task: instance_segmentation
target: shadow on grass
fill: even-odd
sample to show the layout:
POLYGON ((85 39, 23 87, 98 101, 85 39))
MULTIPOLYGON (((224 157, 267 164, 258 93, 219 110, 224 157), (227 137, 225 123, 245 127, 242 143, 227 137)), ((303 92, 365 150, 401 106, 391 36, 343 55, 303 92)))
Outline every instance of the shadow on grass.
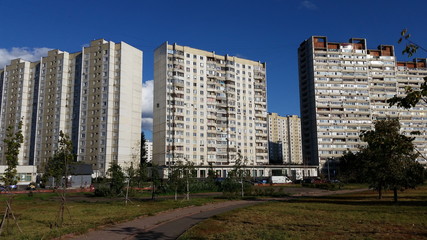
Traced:
POLYGON ((144 231, 144 230, 140 228, 130 227, 122 227, 124 228, 113 229, 109 231, 120 234, 121 238, 125 235, 127 235, 129 239, 169 239, 165 234, 161 232, 151 231, 144 231))
POLYGON ((402 197, 396 204, 393 200, 393 197, 387 196, 383 197, 383 199, 379 199, 375 197, 371 196, 328 196, 326 197, 300 197, 290 200, 291 202, 310 203, 338 204, 347 205, 372 206, 411 206, 415 207, 420 206, 427 206, 427 199, 424 197, 419 196, 419 197, 414 196, 406 197, 408 196, 402 197))

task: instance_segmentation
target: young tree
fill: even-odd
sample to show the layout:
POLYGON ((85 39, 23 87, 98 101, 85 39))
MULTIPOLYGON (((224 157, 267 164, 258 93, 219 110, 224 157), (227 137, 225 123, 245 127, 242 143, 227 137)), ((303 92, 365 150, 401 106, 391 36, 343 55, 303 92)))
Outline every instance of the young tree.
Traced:
POLYGON ((55 152, 53 156, 49 158, 45 165, 45 172, 43 176, 45 182, 51 176, 54 180, 55 186, 60 186, 62 178, 65 180, 62 183, 65 188, 68 186, 68 165, 75 163, 75 155, 73 152, 73 147, 72 142, 69 136, 62 131, 60 131, 59 136, 58 148, 55 152))
POLYGON ((17 172, 16 168, 18 164, 18 157, 21 146, 23 142, 22 126, 23 126, 22 119, 18 124, 16 128, 12 126, 9 126, 6 131, 6 138, 4 139, 5 147, 5 154, 7 169, 6 167, 4 178, 4 182, 6 186, 15 185, 17 182, 16 176, 17 172))
POLYGON ((168 176, 168 184, 174 191, 174 197, 175 201, 176 201, 178 197, 178 193, 182 184, 182 180, 182 163, 181 161, 177 161, 175 165, 170 167, 169 169, 168 176))
POLYGON ((110 177, 111 182, 110 183, 110 188, 112 193, 118 195, 121 193, 125 185, 125 175, 122 170, 121 166, 116 163, 113 163, 109 168, 107 171, 107 173, 110 177))
POLYGON ((194 162, 188 161, 190 160, 185 159, 186 161, 184 165, 183 163, 182 169, 182 173, 186 188, 186 195, 185 199, 188 200, 190 200, 190 185, 192 181, 193 181, 197 174, 194 166, 194 162))
POLYGON ((361 147, 360 152, 354 155, 346 154, 341 160, 344 166, 347 164, 349 169, 356 169, 356 165, 359 169, 361 178, 362 178, 378 191, 378 196, 381 200, 383 190, 391 189, 394 193, 394 200, 397 201, 397 194, 398 190, 403 190, 409 188, 413 188, 417 185, 423 182, 424 177, 421 165, 415 161, 418 155, 415 151, 412 141, 415 139, 400 134, 400 125, 398 120, 394 119, 392 120, 383 120, 375 122, 375 130, 362 132, 361 137, 362 141, 367 142, 367 146, 361 147))
POLYGON ((240 155, 242 154, 238 154, 233 170, 230 171, 227 178, 224 182, 223 184, 223 188, 224 192, 227 192, 232 195, 238 195, 236 194, 240 192, 240 197, 244 197, 245 184, 245 180, 250 176, 249 172, 245 170, 246 163, 246 159, 245 159, 240 155))
POLYGON ((158 186, 159 186, 161 182, 160 173, 159 174, 160 169, 157 165, 153 164, 152 165, 150 169, 150 177, 152 185, 152 200, 155 200, 156 195, 158 186))
POLYGON ((144 182, 148 180, 148 164, 146 163, 141 163, 143 164, 139 164, 138 168, 136 170, 136 180, 138 184, 138 187, 141 187, 141 184, 144 182))

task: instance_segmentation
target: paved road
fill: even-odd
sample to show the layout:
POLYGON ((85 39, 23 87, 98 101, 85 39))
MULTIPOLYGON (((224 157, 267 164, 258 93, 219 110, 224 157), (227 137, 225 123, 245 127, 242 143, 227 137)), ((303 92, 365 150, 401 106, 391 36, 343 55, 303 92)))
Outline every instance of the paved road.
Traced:
MULTIPOLYGON (((154 216, 146 216, 99 230, 90 232, 84 235, 76 236, 66 236, 65 239, 92 240, 99 240, 97 239, 108 240, 125 239, 129 240, 138 239, 155 239, 164 240, 175 239, 183 233, 189 228, 197 223, 215 215, 220 214, 238 208, 253 205, 265 201, 248 201, 241 200, 237 201, 231 201, 209 204, 201 206, 197 206, 182 208, 160 213, 154 216)), ((310 189, 298 188, 291 194, 295 197, 308 196, 322 196, 334 194, 339 194, 367 190, 365 189, 351 190, 331 191, 316 189, 310 189)), ((288 200, 289 198, 266 199, 269 200, 288 200)))

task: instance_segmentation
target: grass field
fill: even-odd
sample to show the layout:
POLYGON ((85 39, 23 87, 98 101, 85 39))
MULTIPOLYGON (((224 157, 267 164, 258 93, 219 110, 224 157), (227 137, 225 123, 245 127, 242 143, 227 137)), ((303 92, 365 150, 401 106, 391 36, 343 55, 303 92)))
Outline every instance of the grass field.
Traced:
POLYGON ((427 185, 423 185, 416 190, 408 190, 399 194, 399 203, 394 205, 391 192, 387 192, 382 200, 377 200, 377 193, 370 191, 353 194, 311 198, 301 198, 290 201, 272 202, 230 212, 209 219, 195 226, 178 239, 180 240, 199 239, 267 239, 314 239, 318 240, 329 239, 427 239, 427 185))
MULTIPOLYGON (((59 211, 60 203, 58 194, 54 193, 35 193, 31 198, 25 194, 16 194, 13 199, 12 204, 12 209, 18 220, 19 225, 23 231, 22 235, 15 226, 13 220, 9 221, 11 233, 1 235, 0 239, 50 239, 70 233, 81 233, 100 226, 130 220, 145 215, 152 215, 161 211, 193 205, 199 205, 214 201, 218 201, 211 198, 196 198, 189 201, 157 200, 156 201, 135 199, 126 206, 123 198, 100 198, 94 197, 89 193, 71 193, 67 194, 67 206, 69 211, 65 211, 64 224, 62 228, 49 227, 54 224, 59 211)), ((6 195, 0 195, 0 216, 3 217, 6 206, 6 195)))

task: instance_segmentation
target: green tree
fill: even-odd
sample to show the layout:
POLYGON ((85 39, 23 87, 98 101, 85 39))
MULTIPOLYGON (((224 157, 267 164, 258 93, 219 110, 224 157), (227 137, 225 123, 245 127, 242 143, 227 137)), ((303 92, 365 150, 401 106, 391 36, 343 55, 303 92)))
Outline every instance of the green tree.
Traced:
POLYGON ((110 189, 112 194, 116 194, 117 195, 121 194, 125 185, 125 175, 120 165, 116 164, 118 163, 114 163, 108 168, 107 173, 110 177, 110 189))
POLYGON ((363 183, 365 180, 364 175, 365 177, 365 167, 366 165, 365 158, 362 151, 358 152, 346 151, 343 155, 339 160, 339 164, 338 175, 340 180, 345 182, 356 183, 363 183))
POLYGON ((181 161, 177 161, 175 165, 170 167, 169 169, 168 176, 168 185, 173 189, 174 193, 174 197, 175 201, 176 201, 178 197, 178 193, 180 192, 180 188, 182 187, 182 174, 183 176, 182 169, 182 163, 181 161))
POLYGON ((141 187, 141 184, 148 179, 148 169, 149 163, 147 163, 147 153, 145 147, 146 140, 143 132, 141 132, 140 149, 140 160, 137 168, 135 174, 136 180, 137 182, 139 187, 141 187))
POLYGON ((16 176, 17 172, 16 168, 18 164, 18 157, 23 139, 22 128, 23 124, 21 120, 16 127, 9 126, 6 131, 6 138, 4 139, 5 147, 5 155, 7 168, 5 169, 4 182, 6 186, 15 185, 17 182, 16 176))
POLYGON ((194 182, 195 178, 198 175, 194 166, 194 163, 186 159, 183 161, 179 160, 175 162, 175 165, 170 167, 169 171, 169 175, 168 184, 174 191, 175 195, 175 200, 177 200, 177 196, 179 192, 185 192, 185 199, 190 201, 190 189, 194 182))
POLYGON ((149 169, 150 175, 151 184, 152 192, 152 200, 155 200, 157 192, 158 192, 158 187, 160 186, 161 182, 160 172, 161 168, 155 164, 152 164, 150 170, 149 169))
POLYGON ((141 132, 140 149, 140 165, 144 164, 142 163, 147 163, 147 153, 145 147, 146 141, 144 132, 141 132))
POLYGON ((227 178, 226 179, 223 183, 223 192, 232 195, 230 196, 237 195, 239 192, 241 197, 244 197, 244 193, 246 188, 247 188, 247 184, 245 184, 245 182, 250 175, 248 171, 245 169, 246 163, 246 159, 245 159, 240 155, 242 154, 238 154, 238 156, 236 159, 234 167, 228 174, 227 178))
POLYGON ((186 161, 184 165, 183 163, 182 169, 182 173, 185 184, 186 193, 185 198, 186 200, 190 200, 190 186, 197 174, 194 166, 194 162, 188 161, 190 160, 185 159, 186 161))
POLYGON ((61 183, 61 179, 64 179, 63 186, 66 187, 68 186, 68 174, 69 176, 68 169, 69 165, 75 163, 75 155, 73 152, 73 148, 72 141, 68 135, 61 130, 59 136, 58 148, 55 152, 53 156, 49 158, 45 165, 45 172, 43 176, 45 182, 51 176, 54 180, 54 184, 58 187, 61 183))
POLYGON ((418 155, 412 142, 414 138, 408 137, 400 134, 400 124, 398 120, 395 119, 391 120, 381 120, 375 122, 375 130, 362 132, 360 136, 362 141, 367 142, 366 146, 361 147, 359 153, 353 154, 348 153, 341 158, 340 165, 345 166, 350 170, 359 168, 359 175, 357 177, 363 179, 378 191, 378 196, 381 200, 383 190, 393 190, 394 194, 394 201, 397 201, 397 194, 399 190, 403 190, 409 188, 413 188, 417 185, 423 182, 424 178, 423 173, 423 168, 419 163, 415 161, 418 155))
POLYGON ((140 163, 137 169, 136 170, 136 180, 138 184, 138 187, 141 187, 141 184, 146 181, 148 180, 148 164, 144 162, 145 163, 140 163))

